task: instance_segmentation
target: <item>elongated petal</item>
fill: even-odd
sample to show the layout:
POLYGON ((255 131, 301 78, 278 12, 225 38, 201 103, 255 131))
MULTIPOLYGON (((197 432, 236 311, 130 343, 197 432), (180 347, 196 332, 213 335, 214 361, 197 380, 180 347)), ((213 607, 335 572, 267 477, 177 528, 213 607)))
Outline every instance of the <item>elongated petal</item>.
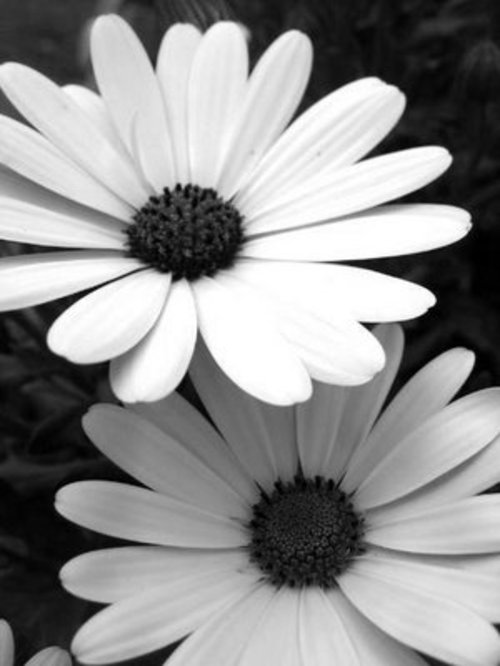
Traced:
POLYGON ((103 603, 112 603, 140 594, 146 590, 152 590, 160 586, 166 591, 168 585, 173 586, 173 593, 181 580, 187 582, 194 576, 216 574, 223 571, 227 572, 242 571, 248 567, 248 558, 243 550, 217 550, 170 548, 151 546, 131 546, 100 550, 83 554, 67 562, 59 573, 63 586, 74 595, 93 601, 103 603))
POLYGON ((403 351, 404 341, 402 329, 397 325, 376 327, 374 334, 382 346, 386 356, 385 366, 373 380, 362 386, 350 388, 345 397, 341 419, 336 436, 336 445, 332 449, 331 455, 326 462, 326 467, 335 478, 343 478, 342 485, 343 489, 350 493, 356 488, 351 481, 349 473, 352 459, 365 444, 366 437, 378 416, 398 371, 403 351))
POLYGON ((218 191, 226 198, 230 198, 256 165, 266 150, 280 134, 291 119, 302 97, 309 78, 312 62, 312 50, 310 40, 303 34, 296 31, 289 31, 273 42, 263 55, 252 72, 241 110, 233 128, 228 143, 225 161, 218 186, 218 191))
POLYGON ((246 282, 273 294, 279 299, 309 307, 325 318, 334 319, 339 312, 351 315, 356 321, 377 322, 403 320, 420 315, 435 303, 435 297, 426 289, 407 281, 384 275, 370 270, 342 265, 249 259, 241 259, 236 266, 237 275, 246 282))
POLYGON ((270 433, 265 415, 276 407, 269 407, 235 386, 216 364, 201 340, 197 347, 190 369, 190 374, 197 392, 219 431, 230 445, 229 450, 234 452, 248 474, 263 487, 271 488, 277 476, 277 467, 270 433))
POLYGON ((365 383, 383 368, 385 359, 383 349, 372 334, 354 320, 339 311, 334 317, 324 318, 316 311, 307 307, 301 308, 299 304, 286 304, 276 301, 275 308, 279 315, 281 330, 303 362, 314 379, 325 382, 342 385, 356 385, 365 383))
POLYGON ((178 499, 190 505, 212 512, 244 519, 247 514, 247 508, 236 493, 217 475, 177 442, 150 422, 129 410, 113 405, 95 405, 84 417, 82 423, 86 434, 101 451, 117 465, 142 483, 158 492, 178 499))
MULTIPOLYGON (((286 221, 281 232, 250 239, 242 250, 242 256, 264 259, 307 261, 334 261, 366 259, 411 254, 437 248, 458 241, 470 231, 470 216, 466 211, 451 206, 424 204, 400 204, 380 207, 366 212, 331 220, 315 225, 315 221, 321 221, 321 216, 309 219, 310 225, 299 229, 285 230, 293 226, 291 216, 285 215, 286 221)), ((254 234, 255 228, 252 222, 250 229, 254 234)), ((327 216, 334 218, 334 214, 327 216)))
POLYGON ((243 260, 236 265, 233 275, 236 279, 257 294, 260 303, 266 302, 278 320, 281 331, 293 346, 306 365, 312 377, 320 381, 337 384, 354 385, 368 381, 383 365, 384 359, 382 349, 373 336, 357 323, 344 299, 335 300, 335 292, 331 298, 324 295, 332 274, 326 273, 323 280, 322 267, 317 272, 314 266, 283 264, 279 262, 251 261, 243 260))
POLYGON ((445 407, 469 376, 474 363, 474 353, 460 347, 444 353, 434 359, 415 375, 398 393, 383 413, 366 440, 366 445, 353 462, 349 472, 352 482, 360 483, 371 471, 398 443, 428 419, 445 407))
POLYGON ((123 257, 119 252, 73 251, 25 255, 2 258, 0 262, 0 311, 22 308, 56 299, 92 287, 135 271, 142 267, 138 260, 123 257))
POLYGON ((463 465, 440 478, 396 502, 380 507, 379 511, 375 510, 375 515, 383 512, 383 521, 387 523, 392 515, 397 519, 403 516, 418 513, 425 509, 435 507, 472 496, 493 487, 500 479, 499 461, 500 457, 500 437, 497 438, 463 465))
POLYGON ((185 640, 169 660, 169 666, 206 666, 211 663, 220 666, 233 666, 237 663, 240 656, 252 639, 254 630, 270 603, 275 593, 272 587, 263 584, 250 590, 248 594, 240 599, 236 604, 229 606, 185 640))
POLYGON ((5 116, 0 116, 0 162, 27 178, 61 195, 87 206, 125 220, 129 220, 134 210, 76 164, 42 135, 27 126, 5 116))
POLYGON ((275 319, 255 297, 234 283, 229 286, 219 279, 203 278, 193 284, 200 330, 211 353, 224 371, 239 386, 259 399, 279 405, 289 404, 307 399, 310 395, 311 385, 307 372, 289 344, 278 330, 275 319))
POLYGON ((313 382, 313 394, 309 400, 295 406, 296 434, 301 467, 306 477, 313 477, 324 470, 327 476, 335 476, 328 465, 332 456, 332 452, 338 441, 337 434, 341 421, 345 402, 349 394, 349 389, 345 387, 313 382))
POLYGON ((195 575, 189 580, 180 580, 175 593, 170 586, 148 591, 110 606, 93 617, 81 628, 73 639, 72 650, 79 661, 90 664, 101 664, 129 659, 152 651, 178 640, 205 623, 215 614, 247 594, 252 589, 253 581, 248 577, 235 572, 231 575, 226 572, 217 575, 195 575))
POLYGON ((239 666, 252 666, 265 663, 276 664, 281 663, 293 666, 300 666, 301 662, 300 658, 298 634, 298 616, 299 596, 295 590, 281 588, 274 596, 263 613, 260 621, 251 640, 244 651, 240 659, 239 666))
POLYGON ((185 280, 176 282, 172 285, 162 310, 154 326, 144 338, 134 347, 123 355, 112 360, 110 367, 110 381, 114 392, 123 402, 154 401, 163 398, 176 388, 185 375, 192 356, 197 334, 197 322, 195 305, 191 289, 185 280))
POLYGON ((147 180, 157 192, 161 192, 165 186, 172 187, 175 183, 175 177, 171 146, 163 103, 155 73, 147 55, 135 33, 125 21, 116 15, 109 15, 98 18, 94 23, 91 34, 91 47, 92 61, 98 86, 115 125, 124 143, 134 154, 134 131, 138 132, 136 138, 141 148, 141 168, 147 180))
POLYGON ((372 508, 399 498, 422 486, 456 467, 488 445, 500 432, 500 389, 486 389, 466 396, 449 405, 406 436, 367 476, 356 491, 356 505, 363 509, 372 508))
POLYGON ((125 244, 124 225, 111 219, 105 221, 84 210, 76 212, 74 216, 69 217, 48 209, 5 197, 0 197, 0 237, 5 240, 49 246, 97 249, 123 250, 125 244))
POLYGON ((408 588, 398 583, 380 579, 370 576, 348 572, 339 578, 339 585, 350 601, 371 621, 398 641, 441 660, 461 666, 496 666, 500 657, 500 639, 494 628, 484 620, 463 606, 432 593, 425 592, 414 588, 408 588))
POLYGON ((334 589, 326 594, 335 611, 341 618, 343 624, 349 635, 358 655, 359 666, 364 666, 368 664, 372 666, 428 666, 426 662, 412 650, 395 640, 371 622, 352 605, 340 590, 334 589))
POLYGON ((15 648, 14 643, 14 638, 10 626, 6 620, 0 618, 0 664, 7 666, 14 666, 14 652, 15 648))
POLYGON ((133 166, 132 156, 128 151, 113 123, 110 114, 102 97, 97 93, 81 85, 70 84, 63 86, 64 93, 69 96, 90 119, 96 127, 107 139, 129 164, 133 166))
POLYGON ((71 658, 68 652, 58 647, 49 647, 42 650, 32 657, 24 666, 71 666, 71 658))
POLYGON ((309 666, 330 666, 337 663, 346 666, 361 666, 361 662, 358 657, 357 647, 347 632, 342 620, 342 615, 329 600, 321 588, 312 587, 303 589, 300 593, 299 618, 299 635, 300 649, 303 663, 309 666))
POLYGON ((229 518, 215 515, 193 506, 147 489, 119 483, 100 481, 84 481, 71 484, 61 489, 56 496, 56 508, 62 516, 84 527, 111 536, 146 543, 161 545, 192 548, 230 548, 245 545, 246 535, 243 528, 229 518))
POLYGON ((246 206, 241 208, 242 212, 251 223, 250 230, 252 234, 273 232, 330 220, 366 210, 392 200, 420 188, 435 179, 449 167, 451 160, 449 153, 443 148, 431 146, 410 149, 375 157, 331 172, 275 198, 268 198, 261 208, 246 206))
POLYGON ((188 91, 188 139, 191 176, 194 182, 203 187, 216 187, 218 175, 221 165, 222 152, 226 143, 228 128, 232 125, 235 112, 240 105, 246 88, 248 69, 248 55, 246 42, 242 29, 237 24, 228 22, 218 22, 205 33, 195 54, 191 67, 188 91))
POLYGON ((104 361, 124 353, 142 339, 153 325, 160 313, 170 286, 170 276, 146 269, 105 286, 78 301, 59 316, 50 329, 48 335, 48 345, 54 352, 67 358, 76 363, 94 363, 104 361))
MULTIPOLYGON (((212 425, 188 402, 177 393, 172 393, 165 399, 151 403, 136 403, 129 405, 130 409, 136 412, 159 427, 165 433, 177 441, 218 475, 250 504, 254 504, 257 488, 254 480, 262 477, 249 474, 251 470, 244 469, 239 463, 233 452, 233 447, 229 447, 212 425)), ((217 393, 215 381, 212 390, 217 393)), ((196 383, 200 394, 204 394, 196 383)), ((209 401, 207 404, 213 417, 209 401)), ((219 370, 218 375, 224 376, 219 370)))
POLYGON ((166 32, 160 47, 157 64, 157 75, 164 102, 172 143, 176 177, 178 182, 187 183, 192 181, 190 169, 188 146, 188 84, 194 56, 201 40, 201 33, 196 27, 190 24, 175 24, 166 32))
POLYGON ((414 587, 427 593, 434 594, 464 606, 477 613, 490 622, 498 622, 500 617, 500 598, 497 592, 499 577, 445 566, 439 566, 420 561, 405 559, 397 556, 389 556, 385 554, 379 557, 374 557, 369 554, 363 556, 356 561, 356 573, 398 583, 409 588, 414 587))
POLYGON ((500 495, 492 494, 461 500, 398 519, 391 517, 386 523, 382 510, 375 520, 370 520, 366 537, 369 542, 383 547, 405 551, 444 555, 493 553, 500 550, 500 531, 498 527, 500 519, 500 495))
POLYGON ((43 134, 73 160, 131 206, 140 208, 148 198, 148 194, 142 185, 137 175, 90 119, 64 91, 38 72, 18 63, 7 63, 0 67, 0 83, 4 92, 21 113, 43 134))
POLYGON ((266 154, 252 175, 251 180, 237 196, 236 203, 244 205, 246 201, 255 201, 257 205, 270 195, 274 196, 286 190, 302 185, 306 179, 319 175, 323 170, 341 167, 353 163, 366 154, 391 130, 399 118, 404 107, 404 97, 400 91, 374 78, 365 78, 348 84, 326 96, 303 113, 278 139, 266 154))

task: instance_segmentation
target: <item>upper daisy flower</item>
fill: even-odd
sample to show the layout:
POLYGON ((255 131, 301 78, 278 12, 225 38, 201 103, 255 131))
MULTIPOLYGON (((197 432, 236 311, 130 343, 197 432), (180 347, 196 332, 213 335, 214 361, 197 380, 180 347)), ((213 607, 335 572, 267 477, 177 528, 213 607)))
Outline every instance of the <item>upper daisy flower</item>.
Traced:
MULTIPOLYGON (((49 647, 42 650, 35 655, 27 662, 25 666, 71 666, 71 659, 68 652, 57 647, 49 647)), ((0 662, 1 666, 14 666, 14 659, 15 649, 12 631, 8 623, 4 620, 0 620, 0 662)))
POLYGON ((312 57, 310 39, 295 30, 284 34, 267 49, 249 76, 247 46, 242 29, 229 21, 216 24, 203 35, 191 25, 174 25, 164 36, 155 71, 133 30, 117 16, 98 18, 91 33, 91 53, 99 94, 75 85, 60 88, 35 70, 12 62, 0 67, 0 83, 6 95, 34 128, 0 116, 0 159, 9 169, 0 175, 0 238, 74 250, 4 258, 0 265, 0 309, 22 308, 107 283, 79 300, 57 319, 48 333, 49 348, 75 362, 92 363, 111 359, 110 377, 113 389, 124 402, 156 400, 174 390, 190 363, 198 329, 217 363, 234 382, 261 400, 284 405, 309 398, 312 378, 347 386, 367 382, 384 364, 382 347, 359 322, 404 320, 421 314, 435 302, 431 293, 421 287, 367 270, 322 262, 364 259, 419 252, 451 243, 467 233, 470 218, 464 211, 446 205, 380 205, 418 189, 439 176, 451 163, 447 151, 438 147, 415 148, 358 162, 393 128, 405 105, 401 92, 373 77, 353 82, 321 100, 290 125, 308 81, 312 57))
POLYGON ((266 664, 317 666, 424 666, 418 651, 457 666, 496 666, 500 661, 500 638, 491 623, 500 621, 500 494, 474 496, 500 479, 500 389, 486 389, 450 402, 470 372, 474 355, 463 349, 452 350, 435 359, 408 382, 379 417, 402 353, 402 331, 396 325, 376 332, 387 353, 387 365, 374 381, 362 387, 346 388, 317 384, 310 402, 283 408, 266 405, 232 386, 203 349, 194 359, 194 383, 220 433, 176 393, 156 404, 141 404, 129 409, 106 404, 93 407, 83 421, 86 432, 103 452, 148 488, 103 481, 83 481, 60 489, 55 504, 63 516, 98 532, 145 544, 87 553, 69 562, 61 571, 62 583, 74 594, 110 606, 89 620, 76 635, 71 648, 81 663, 98 664, 133 658, 190 635, 168 662, 169 666, 259 666, 266 664))

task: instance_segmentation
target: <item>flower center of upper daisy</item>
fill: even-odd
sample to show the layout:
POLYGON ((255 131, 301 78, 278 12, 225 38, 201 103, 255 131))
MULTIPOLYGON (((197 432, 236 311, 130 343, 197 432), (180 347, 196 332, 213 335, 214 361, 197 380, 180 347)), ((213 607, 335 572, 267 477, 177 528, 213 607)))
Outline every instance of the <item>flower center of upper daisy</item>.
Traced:
POLYGON ((174 281, 183 278, 194 280, 200 277, 214 275, 218 270, 231 267, 243 243, 243 219, 238 210, 230 203, 224 200, 212 189, 189 184, 185 186, 178 184, 172 189, 165 188, 160 196, 151 196, 147 203, 134 215, 134 224, 129 225, 127 229, 129 255, 140 260, 161 272, 171 273, 174 281))
POLYGON ((355 556, 363 552, 363 518, 355 512, 348 497, 334 481, 318 476, 309 481, 298 475, 293 482, 285 483, 277 481, 271 494, 262 491, 260 501, 253 506, 253 514, 249 526, 251 534, 250 559, 259 566, 270 582, 276 586, 288 585, 292 587, 317 586, 328 588, 335 586, 337 577, 345 571, 355 556))

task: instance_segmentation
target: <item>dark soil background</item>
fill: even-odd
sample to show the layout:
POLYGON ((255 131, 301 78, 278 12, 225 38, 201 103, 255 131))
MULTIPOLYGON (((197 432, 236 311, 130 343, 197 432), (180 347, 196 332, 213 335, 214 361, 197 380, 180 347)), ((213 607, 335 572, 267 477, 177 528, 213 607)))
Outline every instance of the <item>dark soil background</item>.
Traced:
MULTIPOLYGON (((450 203, 464 207, 473 214, 474 229, 466 239, 450 248, 403 258, 366 262, 371 267, 424 284, 438 295, 438 305, 423 318, 405 324, 408 346, 399 383, 439 352, 460 344, 477 352, 477 365, 465 391, 500 383, 500 3, 496 0, 237 0, 163 0, 154 1, 86 0, 0 0, 0 61, 17 60, 39 69, 59 83, 92 82, 85 51, 85 27, 96 12, 119 11, 132 23, 153 55, 163 31, 172 23, 181 19, 206 27, 219 18, 236 18, 250 29, 252 54, 255 58, 277 34, 289 28, 299 28, 311 36, 315 47, 315 65, 304 108, 342 84, 361 76, 376 75, 402 88, 409 98, 403 121, 378 150, 383 152, 433 143, 446 146, 454 156, 454 165, 440 180, 409 198, 416 201, 450 203)), ((67 482, 85 478, 119 478, 120 473, 98 455, 80 432, 80 417, 93 402, 111 400, 104 366, 75 367, 48 353, 44 341, 45 331, 66 303, 59 301, 39 308, 3 314, 0 320, 0 614, 11 622, 17 639, 18 663, 24 663, 35 650, 52 643, 67 647, 75 630, 96 608, 63 592, 58 584, 57 571, 69 557, 111 542, 63 522, 52 509, 54 491, 67 482)), ((133 664, 161 664, 169 650, 137 660, 133 664)), ((0 254, 19 252, 19 248, 3 242, 0 254)), ((0 112, 13 113, 5 99, 0 99, 0 112)))

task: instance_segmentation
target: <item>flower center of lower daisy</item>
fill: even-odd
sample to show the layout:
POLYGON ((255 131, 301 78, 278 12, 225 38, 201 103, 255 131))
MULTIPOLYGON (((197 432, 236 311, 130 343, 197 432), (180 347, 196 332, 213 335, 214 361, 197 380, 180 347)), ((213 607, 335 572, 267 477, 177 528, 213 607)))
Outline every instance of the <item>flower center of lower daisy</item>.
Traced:
POLYGON ((129 256, 137 258, 160 272, 171 273, 174 281, 184 278, 195 280, 200 277, 214 275, 218 270, 231 267, 244 241, 242 217, 238 210, 230 203, 224 200, 212 189, 189 184, 185 186, 178 184, 172 189, 165 188, 160 196, 151 196, 147 203, 134 215, 134 224, 129 225, 126 230, 129 256))
POLYGON ((251 534, 250 558, 264 573, 269 581, 276 586, 287 585, 291 587, 316 586, 327 588, 336 587, 336 578, 347 569, 354 557, 364 551, 363 540, 364 529, 362 517, 356 513, 348 497, 334 481, 318 476, 310 480, 297 476, 294 481, 287 483, 277 481, 270 495, 262 491, 260 500, 253 506, 253 514, 249 526, 251 534))

